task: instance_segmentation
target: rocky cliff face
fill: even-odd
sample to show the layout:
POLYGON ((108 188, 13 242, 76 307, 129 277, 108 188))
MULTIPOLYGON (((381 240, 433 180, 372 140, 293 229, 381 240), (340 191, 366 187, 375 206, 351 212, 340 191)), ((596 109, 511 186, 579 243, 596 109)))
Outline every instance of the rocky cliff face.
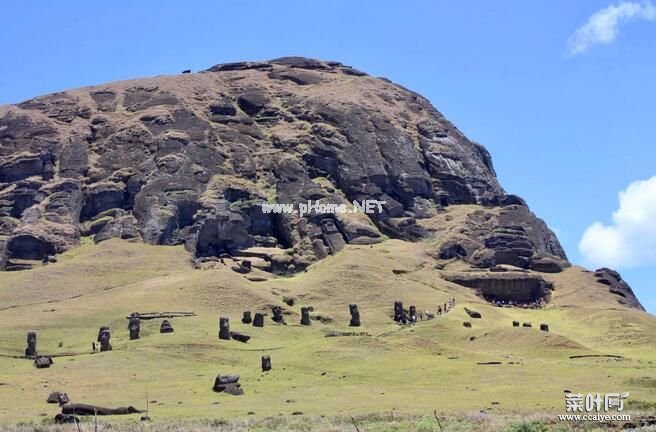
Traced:
POLYGON ((497 210, 493 219, 472 215, 469 222, 475 227, 456 241, 444 238, 439 259, 459 257, 480 268, 506 264, 530 268, 549 258, 566 264, 565 253, 549 228, 532 214, 520 198, 506 194, 497 181, 490 156, 484 147, 469 140, 424 98, 385 79, 375 78, 339 63, 300 58, 283 58, 266 62, 249 62, 217 65, 203 72, 120 82, 57 93, 0 108, 0 267, 7 268, 23 260, 41 260, 77 245, 82 236, 92 236, 96 242, 115 237, 168 245, 183 244, 197 258, 226 254, 263 256, 276 274, 297 271, 350 243, 378 242, 385 236, 415 241, 436 234, 417 221, 433 217, 445 206, 472 204, 497 210), (314 200, 337 204, 366 199, 386 201, 382 213, 337 215, 287 215, 262 212, 261 202, 299 203, 314 200), (266 253, 284 248, 288 253, 266 253))

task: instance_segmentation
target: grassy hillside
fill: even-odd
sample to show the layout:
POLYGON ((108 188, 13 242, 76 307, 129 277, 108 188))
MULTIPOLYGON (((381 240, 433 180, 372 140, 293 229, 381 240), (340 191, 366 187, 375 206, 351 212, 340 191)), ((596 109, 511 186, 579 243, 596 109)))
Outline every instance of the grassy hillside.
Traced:
POLYGON ((24 272, 0 274, 0 422, 28 421, 53 416, 59 409, 44 402, 51 391, 66 391, 73 401, 108 406, 134 406, 145 409, 146 393, 150 402, 150 416, 156 420, 246 417, 249 412, 258 417, 299 412, 314 416, 395 412, 408 414, 486 412, 495 413, 564 413, 564 389, 582 393, 629 391, 632 410, 656 408, 656 319, 651 315, 622 307, 595 283, 591 275, 576 267, 547 277, 556 284, 552 302, 543 310, 497 308, 476 297, 471 290, 441 280, 442 273, 460 269, 457 263, 438 271, 428 254, 430 245, 390 240, 374 246, 353 246, 312 266, 308 271, 291 278, 279 278, 256 270, 250 274, 268 279, 256 283, 224 266, 210 270, 192 270, 187 253, 180 247, 155 246, 112 240, 96 245, 88 243, 61 256, 58 263, 24 272), (394 299, 430 312, 453 296, 458 300, 454 311, 411 327, 399 327, 390 319, 394 299), (142 321, 142 339, 129 342, 126 316, 135 311, 194 311, 195 317, 172 319, 175 334, 159 334, 160 320, 142 321), (270 305, 284 306, 288 326, 275 326, 268 316, 264 329, 244 325, 239 321, 243 310, 270 312, 270 305), (38 370, 22 356, 27 330, 38 331, 38 352, 57 356, 51 369, 38 370), (213 379, 218 374, 239 373, 246 395, 237 397, 212 392, 213 379), (249 344, 217 340, 219 314, 231 317, 231 328, 253 336, 249 344), (329 331, 349 331, 349 302, 359 305, 365 336, 324 337, 329 331), (91 354, 91 346, 101 325, 111 326, 113 352, 91 354), (298 326, 301 306, 314 306, 313 317, 322 317, 310 327, 298 326), (272 357, 273 371, 261 373, 260 355, 272 357), (463 312, 464 305, 482 313, 483 319, 473 321, 463 312), (533 322, 534 328, 512 328, 513 319, 533 322), (551 325, 549 334, 536 329, 541 321, 551 325), (570 358, 572 355, 609 355, 623 356, 570 358), (283 296, 295 299, 294 307, 283 303, 283 296), (465 328, 462 321, 472 321, 473 328, 465 328))

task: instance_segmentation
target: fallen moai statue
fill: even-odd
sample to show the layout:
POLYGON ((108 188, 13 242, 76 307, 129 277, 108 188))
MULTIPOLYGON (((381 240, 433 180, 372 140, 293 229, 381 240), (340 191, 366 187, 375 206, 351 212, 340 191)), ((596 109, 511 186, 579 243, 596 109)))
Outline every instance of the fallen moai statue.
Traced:
POLYGON ((56 403, 60 405, 64 405, 70 402, 70 400, 67 394, 62 392, 52 392, 48 397, 46 402, 51 404, 56 403))
POLYGON ((482 317, 482 316, 479 312, 470 309, 466 307, 464 308, 465 312, 469 315, 469 317, 476 319, 481 319, 482 317))
POLYGON ((114 408, 108 408, 86 404, 74 403, 70 404, 67 404, 62 407, 62 414, 67 415, 98 415, 102 416, 111 415, 125 415, 144 412, 131 406, 114 408))
POLYGON ((49 368, 54 362, 50 356, 39 356, 35 358, 34 363, 35 367, 39 369, 45 368, 49 368))
POLYGON ((224 392, 236 396, 245 394, 241 388, 241 384, 238 383, 240 376, 238 375, 229 375, 225 376, 217 375, 213 388, 213 391, 218 392, 224 392))
POLYGON ((229 331, 230 338, 231 338, 240 342, 245 343, 249 341, 251 337, 248 335, 241 333, 233 331, 229 331))

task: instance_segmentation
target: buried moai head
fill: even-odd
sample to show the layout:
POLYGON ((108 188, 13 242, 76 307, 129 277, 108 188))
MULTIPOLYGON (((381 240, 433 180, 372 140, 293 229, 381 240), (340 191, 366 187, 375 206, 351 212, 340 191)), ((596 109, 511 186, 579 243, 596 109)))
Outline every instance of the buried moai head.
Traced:
POLYGON ((412 304, 409 308, 409 320, 412 322, 416 322, 417 320, 417 316, 416 307, 413 305, 412 304))
POLYGON ((403 308, 403 303, 400 301, 395 301, 394 306, 394 321, 399 322, 405 321, 405 314, 403 308))
POLYGON ((514 327, 520 327, 520 322, 518 321, 514 321, 512 322, 513 326, 514 327))
POLYGON ((252 323, 252 319, 251 312, 249 311, 244 311, 243 314, 242 320, 241 320, 243 324, 250 324, 252 323))
POLYGON ((229 318, 222 315, 219 319, 219 339, 224 340, 230 340, 231 338, 230 333, 229 318))
POLYGON ((302 307, 301 310, 301 319, 300 324, 306 326, 311 325, 310 316, 308 307, 302 307))
POLYGON ((97 342, 101 342, 101 336, 104 330, 109 330, 109 327, 107 326, 101 326, 99 329, 97 340, 97 342))
POLYGON ((160 326, 160 332, 161 334, 172 333, 174 332, 174 327, 173 329, 172 325, 169 320, 163 320, 160 326))
POLYGON ((140 338, 140 318, 138 313, 132 313, 129 320, 128 328, 130 335, 130 340, 135 340, 140 338))
POLYGON ((261 361, 262 370, 263 372, 270 371, 272 368, 271 360, 270 356, 262 356, 261 361))
POLYGON ((111 334, 109 329, 106 329, 101 331, 99 339, 100 339, 100 352, 104 352, 112 350, 112 347, 110 343, 111 334))
POLYGON ((549 332, 549 325, 545 323, 541 323, 540 326, 540 330, 542 331, 549 332))
POLYGON ((272 320, 275 322, 279 324, 285 324, 282 308, 279 306, 273 306, 272 309, 272 315, 273 313, 272 320))
POLYGON ((351 315, 351 319, 349 325, 354 327, 358 327, 361 325, 360 318, 360 314, 358 308, 356 304, 350 304, 349 306, 349 310, 351 315))
POLYGON ((253 326, 258 327, 264 327, 264 315, 261 313, 255 313, 254 316, 253 322, 253 326))
POLYGON ((36 346, 37 342, 37 333, 33 331, 27 333, 27 347, 25 351, 25 356, 28 357, 32 357, 36 356, 37 352, 36 346))
POLYGON ((333 220, 329 218, 327 218, 320 221, 323 232, 327 234, 331 234, 339 232, 333 220))

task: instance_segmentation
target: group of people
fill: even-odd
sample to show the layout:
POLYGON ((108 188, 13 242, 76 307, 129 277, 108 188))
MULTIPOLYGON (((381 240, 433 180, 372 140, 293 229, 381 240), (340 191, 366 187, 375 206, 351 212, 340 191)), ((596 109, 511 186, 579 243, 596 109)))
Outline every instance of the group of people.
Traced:
MULTIPOLYGON (((427 310, 424 312, 419 312, 417 317, 416 311, 413 315, 414 310, 413 312, 412 308, 407 320, 404 319, 404 316, 399 322, 399 324, 415 324, 418 317, 421 322, 425 319, 428 320, 435 318, 436 315, 431 312, 427 310)), ((437 310, 437 315, 440 315, 448 313, 450 309, 454 308, 456 303, 456 298, 450 298, 447 302, 442 305, 438 305, 437 310)))
POLYGON ((541 309, 544 305, 543 300, 537 299, 533 301, 527 302, 520 302, 511 300, 497 299, 491 298, 493 299, 487 299, 498 307, 517 307, 527 309, 541 309))

